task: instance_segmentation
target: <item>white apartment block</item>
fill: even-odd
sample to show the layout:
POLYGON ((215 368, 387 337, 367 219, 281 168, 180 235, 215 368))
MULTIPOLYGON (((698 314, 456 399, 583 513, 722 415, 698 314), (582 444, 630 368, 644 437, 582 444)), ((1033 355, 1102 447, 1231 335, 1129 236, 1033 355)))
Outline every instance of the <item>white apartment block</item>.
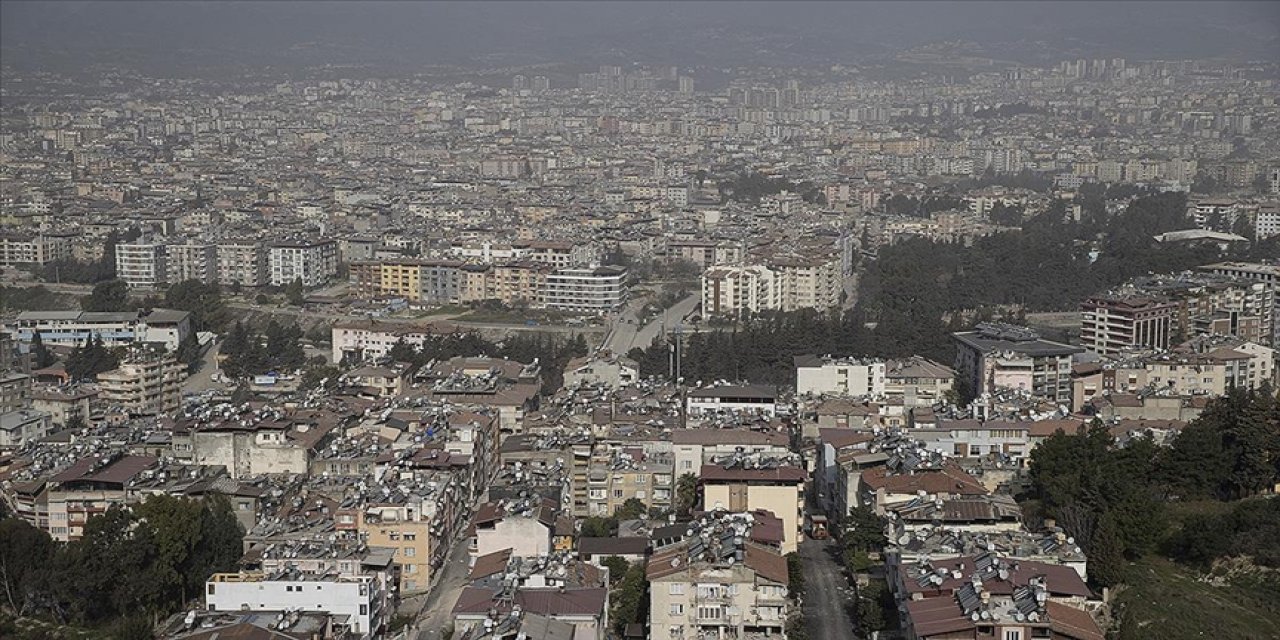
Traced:
POLYGON ((264 286, 270 283, 268 252, 265 246, 257 241, 246 240, 242 241, 228 241, 217 244, 217 280, 220 285, 226 286, 237 285, 243 287, 255 287, 264 286))
POLYGON ((117 277, 127 283, 129 287, 153 289, 168 283, 167 253, 165 245, 141 239, 133 243, 121 243, 116 246, 116 257, 117 277))
POLYGON ((621 306, 625 296, 625 284, 627 273, 623 268, 605 266, 593 268, 561 268, 547 275, 542 296, 543 303, 546 308, 573 312, 604 313, 621 306))
POLYGON ((373 632, 374 621, 380 619, 381 599, 372 578, 368 576, 350 577, 317 576, 296 572, 291 575, 270 576, 260 573, 228 573, 214 574, 206 584, 206 609, 210 611, 297 611, 320 612, 336 616, 347 616, 351 631, 364 638, 373 632))
POLYGON ((296 280, 301 280, 303 287, 316 287, 327 283, 337 274, 338 256, 336 240, 297 240, 271 243, 269 250, 270 282, 273 286, 286 286, 296 280))
POLYGON ((796 387, 798 395, 835 395, 856 397, 867 396, 878 398, 884 396, 886 391, 886 364, 883 360, 838 358, 809 356, 796 357, 796 387))
POLYGON ((335 323, 331 330, 333 363, 342 362, 345 357, 350 357, 358 361, 369 359, 375 359, 387 356, 394 345, 401 340, 417 349, 431 336, 441 333, 430 327, 417 327, 384 323, 356 321, 335 323))
POLYGON ((703 313, 709 315, 749 314, 780 308, 774 272, 766 267, 758 266, 718 266, 707 269, 702 276, 701 293, 703 313))
POLYGON ((218 276, 218 264, 217 249, 215 245, 197 242, 167 245, 167 253, 168 283, 174 283, 195 280, 208 284, 217 282, 218 276))

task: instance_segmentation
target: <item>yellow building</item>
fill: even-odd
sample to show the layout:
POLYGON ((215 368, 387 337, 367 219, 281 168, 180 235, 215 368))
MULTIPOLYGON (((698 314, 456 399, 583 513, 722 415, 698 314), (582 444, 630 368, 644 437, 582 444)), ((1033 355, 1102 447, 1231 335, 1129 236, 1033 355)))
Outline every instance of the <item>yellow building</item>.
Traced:
POLYGON ((717 465, 704 465, 699 478, 703 488, 703 509, 708 511, 723 509, 733 512, 764 510, 770 511, 783 522, 783 538, 780 553, 785 554, 797 551, 802 518, 805 470, 794 466, 785 466, 769 469, 727 468, 717 465))
POLYGON ((358 530, 363 541, 370 547, 383 547, 395 549, 395 560, 400 566, 400 591, 401 595, 422 592, 429 588, 431 576, 431 554, 432 526, 429 520, 419 519, 420 514, 410 504, 393 504, 389 505, 372 505, 356 514, 358 530))
POLYGON ((421 301, 422 296, 421 275, 422 264, 414 259, 404 261, 386 261, 381 264, 380 275, 380 286, 382 295, 399 297, 415 302, 421 301))

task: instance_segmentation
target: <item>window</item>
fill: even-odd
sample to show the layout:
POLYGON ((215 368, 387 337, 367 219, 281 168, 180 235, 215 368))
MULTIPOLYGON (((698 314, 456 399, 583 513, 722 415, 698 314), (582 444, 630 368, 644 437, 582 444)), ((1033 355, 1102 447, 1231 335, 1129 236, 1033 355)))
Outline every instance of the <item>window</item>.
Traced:
POLYGON ((359 615, 367 615, 368 613, 368 605, 362 604, 360 605, 359 606, 359 615))
POLYGON ((215 591, 216 585, 212 583, 210 583, 207 587, 207 591, 208 595, 214 595, 215 591))
POLYGON ((684 614, 684 604, 671 604, 669 610, 669 614, 673 616, 679 616, 684 614))
POLYGON ((1022 629, 1005 629, 1003 635, 1003 640, 1022 640, 1022 629))
POLYGON ((684 595, 684 583, 673 582, 669 584, 669 595, 684 595))
POLYGON ((700 606, 698 609, 698 618, 706 620, 720 620, 722 613, 722 609, 718 606, 700 606))
POLYGON ((613 497, 616 498, 622 498, 623 496, 623 490, 619 489, 615 489, 614 491, 613 489, 613 497))
POLYGON ((403 551, 405 557, 416 557, 416 547, 404 547, 403 551))

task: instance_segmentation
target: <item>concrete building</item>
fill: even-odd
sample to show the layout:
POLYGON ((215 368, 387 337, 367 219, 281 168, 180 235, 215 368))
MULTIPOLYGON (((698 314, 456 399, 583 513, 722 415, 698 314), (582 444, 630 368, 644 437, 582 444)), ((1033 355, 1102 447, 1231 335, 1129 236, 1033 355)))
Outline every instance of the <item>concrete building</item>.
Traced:
POLYGON ((22 312, 13 321, 6 325, 6 329, 16 334, 20 341, 30 343, 37 331, 45 344, 72 347, 81 345, 88 339, 100 339, 109 347, 124 346, 137 343, 159 343, 175 353, 181 343, 191 332, 189 314, 184 311, 154 309, 148 312, 137 311, 125 312, 35 311, 22 312))
POLYGON ((73 236, 69 234, 43 233, 30 235, 19 233, 0 233, 0 265, 5 266, 27 264, 42 265, 59 260, 71 259, 72 242, 73 236))
POLYGON ((115 453, 84 458, 51 478, 47 496, 50 535, 57 541, 66 542, 79 539, 83 534, 85 524, 89 517, 105 512, 111 505, 126 504, 128 485, 143 472, 156 466, 160 460, 156 457, 129 455, 115 453))
POLYGON ((701 309, 707 316, 730 315, 735 316, 755 314, 763 311, 780 309, 780 290, 776 285, 774 272, 763 266, 717 266, 706 269, 701 278, 701 309))
POLYGON ((870 396, 876 398, 884 397, 886 387, 886 365, 884 361, 867 359, 823 357, 809 355, 795 357, 796 375, 796 394, 804 395, 870 396))
POLYGON ((218 265, 217 246, 192 240, 184 243, 167 245, 167 282, 173 284, 193 279, 208 284, 216 283, 218 279, 218 265))
POLYGON ((769 511, 782 520, 783 534, 780 550, 783 555, 797 550, 802 518, 806 473, 802 468, 794 466, 755 469, 741 468, 728 468, 718 465, 704 465, 699 475, 703 493, 703 509, 709 511, 725 509, 732 512, 769 511))
POLYGON ((149 349, 133 349, 117 369, 97 374, 101 400, 108 406, 121 408, 131 415, 164 415, 177 411, 181 402, 181 384, 186 375, 186 367, 176 359, 171 352, 155 352, 149 349))
POLYGON ((672 430, 671 441, 674 458, 674 475, 678 478, 687 474, 699 475, 705 466, 723 459, 729 459, 738 454, 778 459, 790 455, 789 440, 785 433, 760 431, 745 429, 688 428, 672 430))
POLYGON ((358 638, 379 638, 389 614, 385 609, 383 598, 372 576, 330 576, 291 571, 269 575, 262 573, 216 573, 206 582, 205 603, 207 611, 290 611, 318 612, 347 617, 350 631, 358 638))
POLYGON ((768 385, 722 385, 689 391, 686 398, 686 413, 694 417, 706 414, 738 413, 772 417, 777 414, 777 403, 778 393, 776 388, 768 385))
POLYGON ((271 243, 268 249, 269 281, 272 286, 286 286, 299 279, 303 286, 309 288, 326 284, 337 274, 338 258, 337 243, 333 240, 303 240, 280 241, 271 243))
POLYGON ((1081 341, 1084 346, 1102 355, 1115 355, 1126 349, 1137 346, 1164 349, 1170 347, 1174 305, 1164 300, 1138 296, 1098 296, 1087 299, 1081 306, 1082 312, 1081 341))
POLYGON ((723 531, 713 530, 708 538, 696 537, 656 551, 645 569, 650 585, 649 638, 760 638, 773 636, 782 637, 789 611, 787 562, 778 551, 744 540, 752 524, 745 521, 729 524, 723 531))
POLYGON ((168 283, 167 248, 164 244, 157 241, 141 238, 131 243, 121 243, 116 245, 116 261, 117 277, 133 288, 154 289, 159 288, 168 283))
POLYGON ((268 250, 259 240, 228 240, 216 244, 217 272, 217 280, 220 285, 246 287, 250 288, 264 286, 271 283, 268 250))
POLYGON ((948 367, 919 356, 913 356, 909 358, 887 361, 885 376, 885 396, 891 401, 901 398, 904 407, 928 407, 943 401, 954 387, 955 371, 948 367))
POLYGON ((957 345, 956 366, 957 378, 968 384, 973 394, 979 395, 999 389, 1021 390, 1033 396, 1063 403, 1069 402, 1071 397, 1071 383, 1070 379, 1072 355, 1083 352, 1082 348, 1042 339, 1031 329, 999 323, 979 324, 975 331, 952 333, 957 345))
POLYGON ((546 308, 572 312, 602 314, 621 306, 625 298, 627 270, 617 267, 604 266, 592 268, 578 268, 574 267, 557 269, 546 276, 544 288, 541 293, 542 303, 546 308))
POLYGON ((52 426, 50 414, 41 411, 29 409, 19 409, 0 412, 0 451, 11 451, 17 449, 41 439, 50 433, 52 426))

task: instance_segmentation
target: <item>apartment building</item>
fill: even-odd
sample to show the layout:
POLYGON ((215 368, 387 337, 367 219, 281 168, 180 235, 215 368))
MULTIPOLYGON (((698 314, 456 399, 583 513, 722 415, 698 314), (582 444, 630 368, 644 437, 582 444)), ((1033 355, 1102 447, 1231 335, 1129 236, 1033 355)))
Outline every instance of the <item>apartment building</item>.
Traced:
POLYGON ((646 566, 646 575, 650 584, 649 633, 652 638, 745 638, 782 636, 791 605, 787 597, 789 583, 786 559, 775 550, 744 540, 751 527, 751 521, 732 521, 726 518, 730 522, 720 529, 703 530, 707 535, 694 537, 656 551, 646 566))
POLYGON ((131 243, 121 243, 116 245, 116 259, 117 277, 133 288, 154 289, 159 288, 168 283, 167 246, 157 241, 141 238, 131 243))
POLYGON ((51 478, 46 497, 49 517, 49 533, 56 541, 66 542, 81 539, 88 517, 103 513, 112 505, 125 505, 129 484, 145 471, 156 466, 160 460, 152 456, 125 455, 118 453, 90 456, 82 459, 51 478))
POLYGON ((625 301, 627 270, 618 267, 605 266, 590 268, 559 268, 547 275, 541 294, 541 302, 546 308, 573 312, 602 314, 617 308, 625 301))
POLYGON ((730 413, 734 414, 755 415, 771 417, 778 413, 778 388, 768 385, 719 385, 690 391, 686 394, 686 414, 692 417, 730 413))
POLYGON ((742 260, 743 256, 742 246, 723 241, 690 239, 672 239, 667 241, 664 256, 669 261, 679 260, 693 263, 706 270, 712 266, 733 264, 742 260))
POLYGON ((384 626, 390 616, 385 603, 385 595, 378 588, 373 576, 338 576, 290 571, 267 573, 256 572, 220 573, 212 575, 206 583, 205 596, 205 608, 209 611, 319 612, 346 618, 350 633, 360 639, 380 637, 384 626))
POLYGON ((809 356, 795 356, 796 376, 796 391, 798 395, 870 396, 876 398, 884 397, 886 389, 886 363, 881 360, 809 356))
POLYGON ((746 468, 740 465, 704 465, 699 475, 703 493, 703 509, 707 511, 726 510, 733 512, 751 512, 764 510, 781 519, 783 527, 780 549, 783 555, 797 550, 802 519, 806 473, 801 467, 785 465, 768 468, 746 468))
POLYGON ((167 282, 174 283, 195 280, 208 284, 218 283, 218 249, 216 245, 195 241, 166 245, 167 271, 167 282))
POLYGON ((1098 296, 1087 299, 1081 306, 1082 312, 1081 341, 1084 346, 1102 355, 1114 355, 1134 346, 1164 349, 1170 346, 1174 310, 1175 306, 1167 301, 1138 296, 1098 296))
POLYGON ((52 428, 51 415, 42 411, 30 409, 16 409, 0 413, 0 451, 11 451, 37 441, 49 434, 52 428))
POLYGON ((358 362, 368 359, 375 359, 387 356, 394 345, 400 341, 416 348, 432 337, 450 334, 454 331, 453 325, 408 325, 396 323, 385 323, 374 320, 365 321, 347 321, 335 323, 331 329, 332 357, 334 362, 340 362, 348 358, 358 362))
POLYGON ((597 444, 591 458, 587 481, 589 516, 608 516, 613 514, 629 500, 638 500, 648 508, 655 511, 671 510, 674 485, 673 480, 673 459, 669 453, 654 452, 597 444))
POLYGON ((45 233, 38 234, 0 233, 0 265, 7 266, 25 264, 43 265, 54 261, 71 259, 72 255, 72 242, 76 237, 71 234, 45 233))
POLYGON ((181 402, 181 385, 186 375, 186 367, 175 358, 172 352, 159 352, 146 348, 133 349, 117 369, 97 374, 101 400, 109 406, 121 408, 131 415, 164 415, 177 411, 181 402))
POLYGON ((900 398, 904 407, 928 407, 943 401, 954 386, 956 374, 951 368, 919 356, 914 356, 904 359, 887 361, 885 379, 885 396, 892 402, 900 398))
POLYGON ((491 280, 490 285, 494 298, 507 305, 532 307, 537 308, 543 306, 543 295, 548 286, 549 274, 552 268, 545 264, 526 260, 517 262, 500 263, 494 264, 487 274, 491 280))
POLYGON ((802 309, 828 310, 839 306, 842 291, 841 262, 838 256, 806 254, 773 255, 768 262, 768 268, 774 272, 778 296, 779 310, 792 311, 802 309))
POLYGON ((268 250, 261 242, 254 240, 228 240, 216 244, 217 272, 217 282, 223 286, 256 287, 265 286, 271 283, 268 250))
POLYGON ((401 594, 412 594, 422 592, 430 587, 432 575, 432 560, 435 547, 448 544, 448 540, 440 539, 440 529, 422 507, 406 503, 383 502, 370 504, 355 512, 356 530, 362 541, 369 546, 393 549, 396 562, 400 565, 400 579, 398 587, 401 594))
POLYGON ((674 460, 674 475, 678 478, 686 474, 699 475, 705 466, 718 461, 732 459, 735 455, 744 456, 756 455, 765 458, 779 459, 790 456, 789 439, 785 432, 769 432, 746 429, 697 428, 675 429, 670 435, 674 460))
POLYGON ((706 269, 701 278, 701 308, 707 316, 730 315, 747 315, 780 308, 780 291, 775 282, 776 274, 765 266, 717 266, 706 269))
POLYGON ((274 286, 285 286, 299 279, 304 287, 317 287, 328 283, 337 273, 338 259, 337 242, 333 240, 320 240, 301 239, 272 242, 268 247, 269 283, 274 286))
POLYGON ((977 396, 1000 389, 1019 390, 1040 398, 1065 403, 1071 399, 1071 365, 1073 356, 1084 351, 1082 348, 1042 339, 1035 331, 1026 328, 1000 323, 982 323, 973 331, 952 333, 957 344, 956 367, 957 379, 965 381, 977 396))

